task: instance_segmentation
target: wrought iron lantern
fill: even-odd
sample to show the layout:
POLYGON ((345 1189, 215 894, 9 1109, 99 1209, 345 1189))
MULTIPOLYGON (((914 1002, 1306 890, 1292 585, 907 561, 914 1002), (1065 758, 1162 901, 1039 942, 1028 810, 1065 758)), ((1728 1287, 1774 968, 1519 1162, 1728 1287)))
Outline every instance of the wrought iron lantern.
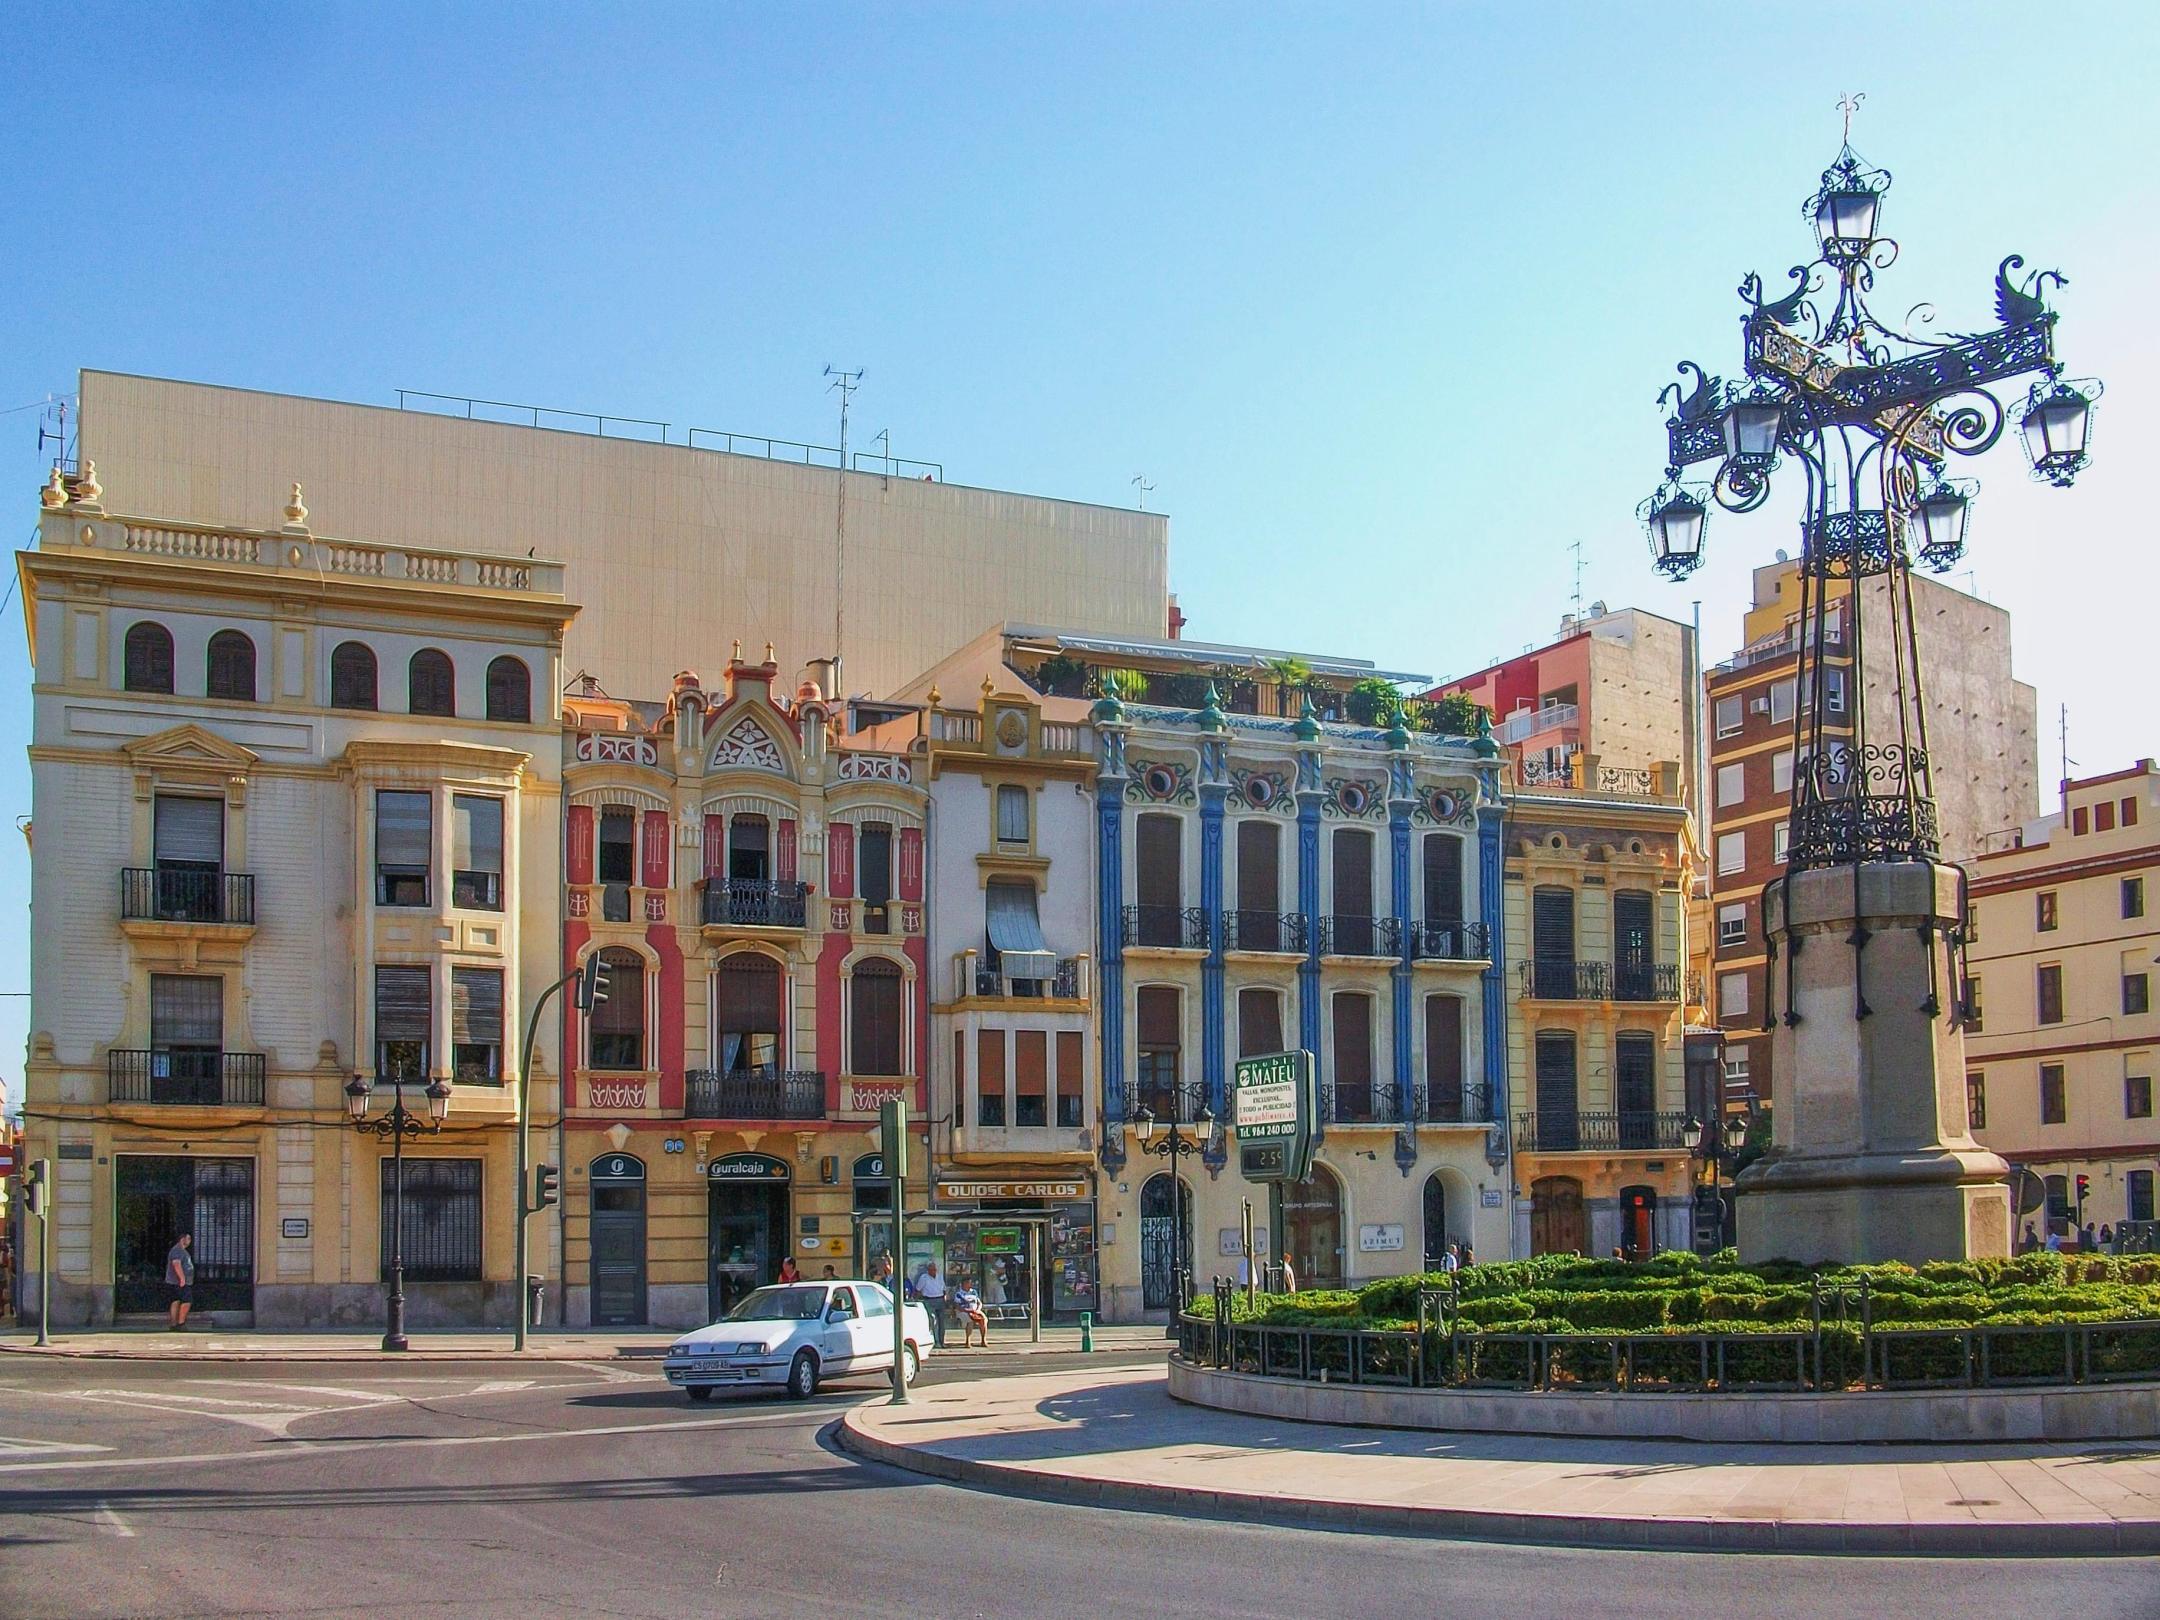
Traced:
POLYGON ((1880 193, 1858 184, 1822 190, 1815 199, 1813 217, 1818 240, 1826 256, 1836 259, 1863 258, 1876 240, 1880 193))
POLYGON ((2087 461, 2091 419, 2094 403, 2101 391, 2099 383, 2088 380, 2073 383, 2058 379, 2033 385, 2019 424, 2035 474, 2058 486, 2067 486, 2087 461))
POLYGON ((1770 387, 1759 386, 1733 398, 1719 422, 1727 458, 1744 469, 1765 470, 1774 462, 1787 402, 1784 394, 1770 387))
POLYGON ((1918 556, 1922 564, 1937 572, 1945 571, 1963 555, 1971 507, 1971 498, 1976 486, 1969 481, 1942 479, 1921 494, 1914 508, 1919 537, 1918 556))
POLYGON ((1704 1125, 1698 1117, 1690 1116, 1683 1125, 1681 1134, 1684 1147, 1691 1154, 1698 1152, 1701 1146, 1704 1135, 1704 1125))
POLYGON ((371 1093, 371 1089, 367 1081, 356 1074, 343 1089, 350 1117, 356 1125, 365 1118, 371 1093))
POLYGON ((1745 1146, 1750 1126, 1747 1118, 1742 1115, 1734 1114, 1727 1117, 1724 1128, 1724 1144, 1728 1156, 1737 1155, 1745 1146))
POLYGON ((432 1122, 438 1126, 446 1121, 452 1096, 451 1087, 445 1080, 437 1079, 429 1084, 425 1091, 428 1113, 432 1122))
POLYGON ((1707 504, 1688 488, 1677 483, 1668 483, 1644 502, 1637 513, 1646 528, 1655 567, 1677 580, 1692 572, 1700 563, 1707 518, 1707 504))

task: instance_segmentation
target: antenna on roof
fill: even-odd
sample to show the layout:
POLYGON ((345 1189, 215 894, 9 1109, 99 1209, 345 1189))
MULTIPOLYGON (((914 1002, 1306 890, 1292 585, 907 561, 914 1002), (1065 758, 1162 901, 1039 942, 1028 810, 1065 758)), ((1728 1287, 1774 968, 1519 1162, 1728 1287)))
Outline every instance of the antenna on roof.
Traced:
POLYGON ((41 413, 38 431, 38 454, 40 461, 44 459, 48 442, 58 447, 51 464, 65 471, 68 457, 68 430, 69 396, 48 396, 41 413))
POLYGON ((1138 489, 1138 510, 1142 512, 1146 510, 1145 503, 1146 495, 1157 487, 1152 483, 1147 481, 1144 474, 1136 473, 1130 482, 1138 489))
POLYGON ((865 370, 860 368, 850 371, 827 364, 823 375, 832 380, 827 390, 840 395, 839 461, 836 523, 834 669, 834 699, 840 697, 840 673, 844 651, 846 476, 848 464, 847 437, 849 410, 853 393, 858 389, 865 370))
POLYGON ((2061 780, 2066 791, 2070 778, 2071 766, 2081 763, 2068 756, 2067 747, 2068 732, 2067 703, 2059 706, 2059 744, 2061 763, 2061 780))
POLYGON ((1583 546, 1579 539, 1569 547, 1574 555, 1573 571, 1572 614, 1573 618, 1579 621, 1582 616, 1583 603, 1582 582, 1584 565, 1583 546))

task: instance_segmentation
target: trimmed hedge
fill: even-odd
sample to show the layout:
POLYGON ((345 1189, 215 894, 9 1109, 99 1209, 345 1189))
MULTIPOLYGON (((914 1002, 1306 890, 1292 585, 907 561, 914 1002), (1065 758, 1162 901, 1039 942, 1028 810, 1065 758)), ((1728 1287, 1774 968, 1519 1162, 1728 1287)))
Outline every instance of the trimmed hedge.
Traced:
MULTIPOLYGON (((1577 1334, 1692 1332, 1787 1332, 1808 1328, 1817 1281, 1867 1286, 1874 1327, 1957 1328, 2160 1320, 2160 1258, 2092 1257, 2039 1253, 2003 1260, 1813 1268, 1783 1261, 1743 1267, 1729 1251, 1709 1260, 1676 1251, 1639 1263, 1560 1256, 1472 1267, 1456 1274, 1460 1328, 1470 1332, 1577 1334)), ((1448 1286, 1447 1273, 1386 1278, 1356 1290, 1318 1290, 1258 1298, 1249 1312, 1242 1289, 1232 1293, 1232 1319, 1272 1325, 1398 1331, 1415 1327, 1419 1289, 1448 1286)), ((1194 1314, 1211 1316, 1213 1299, 1204 1295, 1194 1302, 1194 1314)))

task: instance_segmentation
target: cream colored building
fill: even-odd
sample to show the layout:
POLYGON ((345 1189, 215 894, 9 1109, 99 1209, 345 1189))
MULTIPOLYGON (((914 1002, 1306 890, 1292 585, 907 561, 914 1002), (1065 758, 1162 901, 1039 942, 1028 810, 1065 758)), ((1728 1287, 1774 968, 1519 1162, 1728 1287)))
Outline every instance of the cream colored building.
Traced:
MULTIPOLYGON (((1974 1136, 1985 1146, 2043 1179, 2055 1228, 2154 1220, 2160 1143, 2153 1102, 2160 1036, 2151 993, 2160 955, 2160 768, 2147 758, 2128 770, 2063 783, 2059 809, 1996 835, 1969 869, 1975 936, 1968 950, 1966 1057, 1969 1119, 1974 1136), (2089 1185, 2081 1210, 2076 1196, 2079 1176, 2089 1185)), ((2018 1216, 2019 1231, 2030 1220, 2041 1233, 2038 1210, 2018 1216)))
POLYGON ((840 478, 834 467, 784 459, 804 446, 741 455, 709 446, 759 442, 698 433, 696 447, 624 438, 87 370, 81 376, 81 444, 116 507, 213 525, 259 525, 275 512, 274 492, 298 477, 325 532, 395 537, 403 544, 521 558, 533 553, 562 560, 568 592, 582 607, 565 643, 565 670, 590 672, 614 695, 667 694, 678 670, 712 665, 716 625, 753 647, 768 641, 800 658, 846 653, 839 683, 822 678, 829 695, 886 694, 1001 620, 1081 625, 1108 635, 1164 636, 1168 619, 1168 523, 1160 515, 867 471, 840 478))
MULTIPOLYGON (((562 633, 573 616, 559 563, 317 534, 295 490, 280 528, 207 525, 111 505, 88 470, 83 480, 47 489, 37 549, 18 555, 33 661, 32 1001, 26 1083, 27 1153, 55 1161, 53 1316, 70 1327, 163 1313, 165 1249, 181 1230, 194 1234, 198 1321, 270 1327, 372 1326, 382 1319, 388 1143, 350 1125, 345 1088, 358 1077, 379 1119, 400 1074, 408 1107, 426 1117, 423 1086, 449 1085, 447 1124, 407 1142, 404 1238, 412 1326, 508 1324, 514 1311, 512 1141, 523 1014, 557 972, 560 920, 558 707, 562 633)), ((542 1019, 532 1078, 535 1115, 551 1121, 557 1105, 554 1020, 542 1019)), ((537 1268, 551 1271, 553 1222, 535 1222, 537 1268)))

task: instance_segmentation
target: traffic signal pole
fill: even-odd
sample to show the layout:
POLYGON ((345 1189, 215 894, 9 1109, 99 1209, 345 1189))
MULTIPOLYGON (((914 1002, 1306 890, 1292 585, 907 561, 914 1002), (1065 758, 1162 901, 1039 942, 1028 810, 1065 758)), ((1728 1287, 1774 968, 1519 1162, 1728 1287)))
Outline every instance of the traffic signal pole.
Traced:
POLYGON ((39 1159, 30 1166, 28 1205, 39 1221, 39 1317, 36 1343, 40 1346, 50 1346, 50 1241, 52 1178, 51 1160, 39 1159))
MULTIPOLYGON (((514 1286, 516 1319, 514 1349, 520 1353, 527 1349, 531 1310, 528 1289, 529 1246, 528 1217, 543 1206, 530 1196, 529 1149, 531 1064, 539 1019, 548 1001, 565 986, 589 975, 603 998, 605 975, 596 952, 584 966, 564 975, 541 992, 529 1015, 521 1052, 518 1081, 515 1169, 517 1212, 515 1228, 514 1286)), ((581 981, 578 999, 582 1011, 590 1011, 591 989, 581 981)), ((567 1089, 569 1064, 559 1062, 559 1085, 567 1089)))

